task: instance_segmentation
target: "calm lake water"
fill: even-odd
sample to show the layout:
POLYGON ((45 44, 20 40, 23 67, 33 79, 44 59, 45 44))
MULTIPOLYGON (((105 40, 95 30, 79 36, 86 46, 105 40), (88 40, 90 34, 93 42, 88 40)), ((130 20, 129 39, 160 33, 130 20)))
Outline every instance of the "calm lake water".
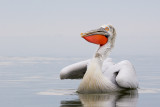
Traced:
POLYGON ((160 105, 160 65, 159 67, 160 61, 160 57, 154 56, 129 56, 124 58, 118 56, 114 56, 113 59, 114 62, 119 62, 120 60, 127 59, 131 61, 134 65, 137 73, 140 85, 140 89, 134 92, 120 93, 95 94, 76 94, 76 90, 81 80, 59 80, 59 73, 62 68, 68 65, 86 59, 84 58, 68 58, 70 57, 65 58, 45 57, 0 57, 0 106, 3 107, 63 107, 92 106, 123 107, 159 107, 160 105))

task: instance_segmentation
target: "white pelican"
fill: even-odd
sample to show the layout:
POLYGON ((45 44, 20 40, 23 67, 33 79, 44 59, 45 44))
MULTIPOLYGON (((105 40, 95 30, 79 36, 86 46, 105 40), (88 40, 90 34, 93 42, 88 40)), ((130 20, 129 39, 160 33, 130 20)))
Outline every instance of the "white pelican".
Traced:
POLYGON ((94 56, 91 60, 88 60, 73 64, 66 67, 61 70, 60 74, 60 78, 63 79, 76 79, 83 78, 79 86, 77 91, 80 93, 104 93, 108 92, 119 91, 129 89, 137 89, 138 87, 138 81, 137 79, 135 70, 133 66, 129 61, 125 60, 118 63, 117 64, 113 63, 111 58, 107 58, 112 48, 114 47, 116 35, 116 32, 114 27, 110 25, 104 25, 99 28, 95 30, 91 30, 91 31, 85 33, 81 33, 82 37, 89 42, 100 45, 94 56))

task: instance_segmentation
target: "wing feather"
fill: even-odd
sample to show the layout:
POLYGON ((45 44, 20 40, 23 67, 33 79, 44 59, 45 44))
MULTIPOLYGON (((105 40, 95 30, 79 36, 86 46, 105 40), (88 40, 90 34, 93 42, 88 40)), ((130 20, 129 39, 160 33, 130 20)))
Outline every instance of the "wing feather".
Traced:
POLYGON ((71 65, 67 66, 61 70, 60 74, 60 78, 63 79, 79 79, 83 78, 84 75, 87 69, 87 66, 90 60, 85 60, 87 61, 82 61, 71 65))
POLYGON ((119 86, 125 88, 131 88, 135 89, 138 88, 138 80, 137 79, 135 70, 133 66, 128 60, 123 60, 125 61, 122 61, 114 66, 118 67, 119 71, 118 69, 118 73, 116 77, 116 81, 119 86))

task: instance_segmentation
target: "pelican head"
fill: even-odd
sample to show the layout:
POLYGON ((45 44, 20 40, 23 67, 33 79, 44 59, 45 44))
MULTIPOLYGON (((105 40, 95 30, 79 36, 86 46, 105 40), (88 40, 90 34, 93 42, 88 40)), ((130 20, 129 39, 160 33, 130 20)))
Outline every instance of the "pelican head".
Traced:
POLYGON ((111 47, 115 46, 114 45, 116 34, 115 28, 111 25, 102 25, 100 28, 86 32, 87 33, 81 33, 82 38, 83 38, 89 42, 96 44, 99 44, 101 46, 105 45, 106 43, 110 42, 111 47))

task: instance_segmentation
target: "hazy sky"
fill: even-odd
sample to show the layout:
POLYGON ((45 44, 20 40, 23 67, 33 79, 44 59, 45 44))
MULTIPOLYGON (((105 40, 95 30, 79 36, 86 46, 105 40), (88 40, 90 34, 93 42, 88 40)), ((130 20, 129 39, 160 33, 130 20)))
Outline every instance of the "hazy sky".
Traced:
POLYGON ((160 24, 160 0, 95 0, 0 0, 0 56, 53 56, 53 57, 58 55, 63 56, 71 56, 73 55, 77 56, 92 55, 97 47, 96 45, 90 44, 88 43, 80 37, 80 33, 93 29, 97 28, 104 24, 111 24, 115 27, 117 31, 117 35, 116 46, 112 53, 114 55, 159 55, 160 32, 159 28, 160 24))

